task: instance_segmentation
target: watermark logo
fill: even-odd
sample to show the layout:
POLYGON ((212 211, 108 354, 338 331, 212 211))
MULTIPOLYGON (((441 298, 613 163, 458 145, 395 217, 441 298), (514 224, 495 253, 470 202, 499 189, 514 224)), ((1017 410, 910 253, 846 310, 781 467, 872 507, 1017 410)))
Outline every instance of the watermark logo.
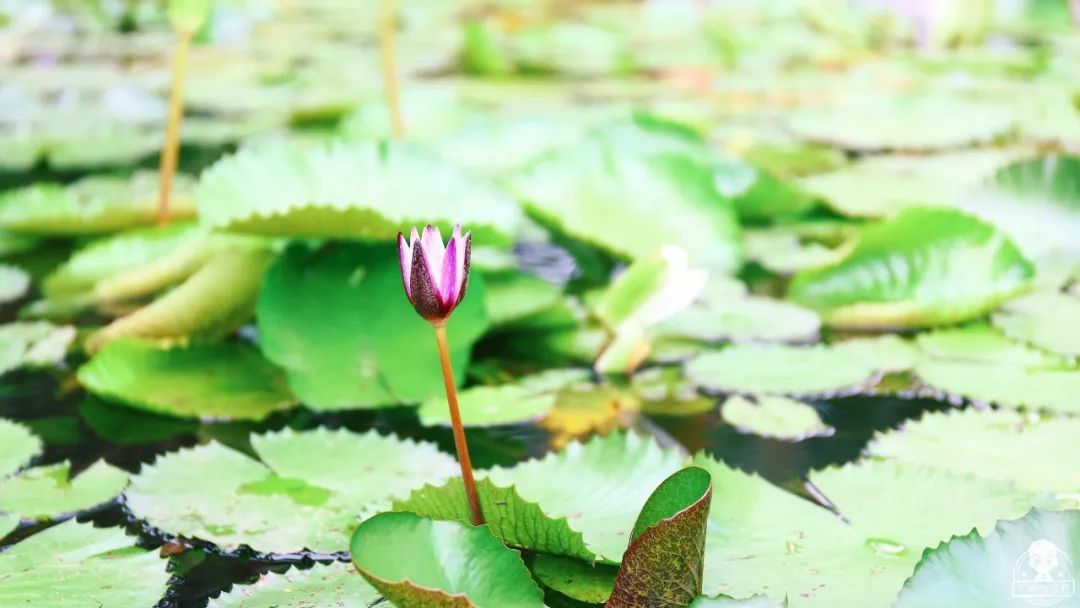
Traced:
POLYGON ((1019 556, 1013 569, 1012 588, 1012 596, 1034 606, 1048 607, 1056 605, 1076 595, 1076 583, 1072 575, 1072 563, 1070 557, 1053 543, 1046 539, 1040 539, 1031 543, 1027 550, 1019 556))

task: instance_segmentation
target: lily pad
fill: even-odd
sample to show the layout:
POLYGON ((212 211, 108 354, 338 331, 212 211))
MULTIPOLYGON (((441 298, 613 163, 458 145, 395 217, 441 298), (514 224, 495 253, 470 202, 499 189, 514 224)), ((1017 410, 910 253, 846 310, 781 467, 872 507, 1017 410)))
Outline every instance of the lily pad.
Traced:
POLYGON ((711 476, 707 470, 693 465, 675 473, 659 485, 644 506, 632 531, 630 544, 624 556, 610 597, 604 606, 610 608, 635 608, 639 606, 688 606, 701 593, 706 529, 712 498, 711 476))
POLYGON ((1021 519, 999 522, 993 532, 984 538, 975 530, 965 536, 957 536, 926 553, 901 591, 894 605, 898 608, 924 608, 947 605, 977 605, 989 608, 1004 608, 1022 605, 1054 605, 1070 599, 1076 594, 1076 581, 1080 576, 1080 567, 1072 556, 1080 554, 1080 511, 1047 511, 1034 509, 1021 519))
POLYGON ((284 431, 251 437, 251 446, 262 463, 214 442, 164 455, 133 478, 125 500, 130 511, 151 525, 170 534, 209 541, 228 551, 245 544, 258 551, 284 553, 305 548, 326 553, 345 550, 347 535, 358 519, 390 506, 392 500, 405 498, 411 490, 427 483, 439 483, 460 471, 456 462, 430 445, 369 433, 359 435, 342 430, 318 429, 306 432, 284 431))
POLYGON ((908 423, 900 429, 876 435, 867 449, 871 455, 969 475, 1011 483, 1018 488, 1035 493, 1045 492, 1058 494, 1062 497, 1080 492, 1080 477, 1074 464, 1080 456, 1080 448, 1074 439, 1080 431, 1080 420, 1072 418, 1043 418, 1022 415, 1012 410, 985 411, 967 410, 925 414, 921 419, 908 423))
POLYGON ((18 322, 0 325, 0 374, 24 367, 43 367, 57 365, 65 358, 69 346, 75 337, 75 328, 68 326, 57 326, 47 322, 18 322))
POLYGON ((0 478, 7 476, 26 464, 41 452, 44 446, 41 440, 23 425, 4 419, 0 419, 0 478))
POLYGON ((513 486, 522 499, 534 503, 551 518, 565 518, 572 529, 580 531, 589 550, 611 563, 618 563, 629 542, 629 535, 636 517, 648 497, 650 489, 681 467, 682 458, 677 452, 661 449, 654 441, 631 434, 614 433, 606 437, 593 439, 585 443, 571 443, 562 451, 537 460, 526 461, 512 468, 495 468, 485 474, 497 486, 513 486), (550 484, 549 479, 573 480, 572 483, 550 484))
POLYGON ((181 417, 260 420, 273 412, 293 406, 296 400, 289 391, 284 372, 267 362, 255 348, 238 342, 209 343, 171 349, 162 349, 150 342, 134 340, 121 340, 110 343, 78 371, 79 381, 95 394, 155 413, 181 417))
MULTIPOLYGON (((0 200, 0 228, 18 233, 52 236, 61 235, 81 235, 107 233, 153 223, 156 217, 158 176, 153 173, 137 173, 131 178, 95 176, 85 178, 68 186, 49 183, 33 185, 5 194, 0 200)), ((192 218, 196 212, 190 196, 191 182, 179 175, 174 185, 174 195, 171 210, 174 219, 192 218)))
POLYGON ((573 238, 626 258, 637 258, 649 255, 661 246, 694 243, 690 263, 721 272, 731 272, 739 262, 738 224, 732 203, 716 191, 710 165, 688 155, 645 153, 603 141, 588 141, 547 157, 511 178, 511 189, 524 203, 529 214, 573 238), (664 214, 655 214, 656 208, 664 208, 664 214))
MULTIPOLYGON (((418 316, 409 304, 402 289, 397 254, 391 245, 334 244, 317 251, 294 245, 269 271, 259 299, 257 318, 263 353, 287 372, 291 389, 309 407, 326 410, 420 402, 445 396, 432 327, 418 316)), ((471 347, 487 328, 482 281, 475 272, 470 278, 468 294, 448 321, 450 353, 459 382, 463 381, 471 347)))
POLYGON ((436 224, 446 228, 457 222, 473 232, 476 242, 507 242, 515 232, 521 216, 517 206, 485 182, 406 145, 368 142, 332 143, 312 150, 279 141, 246 149, 217 163, 203 174, 196 194, 201 221, 212 228, 266 235, 322 237, 391 241, 399 231, 408 231, 413 225, 436 224), (451 209, 443 203, 447 200, 461 201, 451 209))
POLYGON ((736 395, 727 399, 721 407, 721 414, 727 422, 742 432, 788 441, 798 441, 810 437, 832 435, 836 430, 824 423, 817 411, 811 406, 802 402, 779 396, 765 396, 752 400, 748 398, 736 395))
POLYGON ((322 608, 368 608, 382 596, 349 564, 337 562, 327 565, 317 564, 310 569, 302 570, 295 567, 283 574, 266 573, 253 585, 234 585, 231 591, 209 601, 208 608, 309 608, 315 606, 322 608))
POLYGON ((507 548, 485 527, 471 527, 455 521, 434 521, 409 513, 382 513, 362 523, 353 535, 350 545, 353 562, 364 577, 394 604, 422 608, 540 608, 544 606, 542 593, 533 581, 517 552, 507 548), (469 563, 469 568, 459 568, 459 563, 469 563), (454 555, 457 559, 447 560, 446 555, 454 555))
POLYGON ((845 258, 829 266, 804 270, 797 274, 789 286, 788 297, 798 303, 819 311, 830 325, 847 328, 918 327, 955 323, 982 315, 1025 288, 1034 275, 1034 268, 1006 236, 992 227, 960 212, 948 209, 912 208, 883 223, 866 228, 845 258))
POLYGON ((784 608, 788 605, 786 601, 782 602, 776 601, 762 595, 758 595, 747 599, 735 599, 721 596, 715 597, 702 596, 696 599, 690 604, 690 608, 784 608))
POLYGON ((993 315, 993 325, 1009 337, 1066 357, 1080 357, 1080 297, 1065 294, 1049 292, 1039 292, 1009 300, 993 315))
POLYGON ((250 319, 265 271, 275 258, 275 253, 261 247, 238 247, 218 252, 182 284, 146 306, 113 322, 96 332, 87 339, 86 346, 92 353, 111 341, 124 338, 140 338, 157 340, 167 344, 184 343, 194 339, 213 339, 229 334, 250 319), (221 285, 228 285, 230 289, 221 289, 221 285))
POLYGON ((54 465, 36 467, 22 471, 19 475, 0 480, 0 511, 18 514, 24 518, 44 520, 66 514, 89 509, 107 502, 120 494, 127 485, 129 477, 126 472, 99 461, 69 480, 71 464, 65 461, 54 465))
MULTIPOLYGON (((499 487, 486 478, 477 480, 477 492, 486 523, 493 534, 507 545, 547 554, 565 556, 591 562, 599 557, 587 548, 581 533, 571 528, 566 517, 553 518, 545 513, 537 504, 523 499, 513 487, 499 487)), ((415 491, 407 499, 394 504, 394 511, 405 511, 438 520, 451 520, 470 523, 470 516, 463 484, 460 478, 453 478, 441 486, 426 486, 415 491)))
POLYGON ((915 375, 925 384, 949 394, 962 396, 971 400, 1015 408, 1026 407, 1075 414, 1080 408, 1075 396, 1080 389, 1080 370, 1060 358, 1009 339, 990 328, 977 327, 941 332, 920 336, 917 341, 925 352, 914 369, 915 375))
POLYGON ((147 551, 133 546, 136 539, 125 535, 121 528, 96 528, 90 524, 80 524, 72 520, 40 532, 7 549, 0 557, 0 604, 11 606, 34 606, 38 608, 83 608, 87 606, 153 606, 164 596, 170 575, 166 570, 166 563, 153 551, 147 551))
POLYGON ((580 560, 538 553, 531 565, 533 576, 544 586, 572 599, 591 604, 602 604, 607 601, 613 588, 618 568, 611 565, 602 563, 589 563, 580 560))
POLYGON ((660 329, 663 333, 712 342, 729 341, 738 343, 751 342, 809 342, 817 338, 821 323, 819 316, 814 312, 792 303, 765 297, 747 296, 728 298, 692 306, 666 321, 660 329))
POLYGON ((685 366, 685 373, 690 382, 709 391, 748 394, 806 396, 839 393, 866 386, 874 381, 877 373, 876 362, 861 358, 851 351, 822 345, 803 347, 749 344, 732 346, 722 350, 707 352, 692 359, 685 366))
POLYGON ((1075 236, 1080 232, 1080 157, 1066 156, 1044 156, 1018 161, 1001 169, 982 183, 956 199, 955 205, 994 226, 1011 238, 1025 255, 1032 259, 1038 259, 1056 252, 1066 253, 1074 257, 1080 256, 1080 247, 1075 236))
POLYGON ((768 228, 748 230, 744 233, 744 244, 747 259, 760 265, 767 270, 776 274, 786 276, 803 269, 828 265, 843 257, 845 253, 842 248, 833 249, 821 243, 805 240, 794 231, 782 226, 768 228))
MULTIPOLYGON (((557 397, 555 393, 538 393, 516 385, 503 385, 501 386, 480 386, 467 389, 459 393, 459 407, 461 411, 462 423, 466 426, 489 426, 519 423, 538 418, 550 411, 555 405, 557 397)), ((450 426, 449 410, 445 398, 436 397, 425 401, 420 406, 418 412, 421 423, 427 426, 438 425, 450 426)))
POLYGON ((808 110, 795 114, 787 125, 799 137, 815 142, 825 143, 856 151, 898 150, 903 151, 931 151, 990 141, 1015 129, 1017 118, 1008 106, 980 103, 942 96, 883 96, 866 99, 856 99, 836 107, 808 110))
MULTIPOLYGON (((490 322, 495 326, 513 323, 538 313, 557 303, 561 298, 563 293, 560 287, 535 276, 519 272, 500 272, 498 273, 485 273, 484 281, 485 287, 485 305, 490 322)), ((473 257, 475 267, 476 254, 474 250, 473 257)))
POLYGON ((26 294, 30 286, 30 276, 24 271, 16 267, 7 265, 0 264, 0 305, 17 300, 26 294))

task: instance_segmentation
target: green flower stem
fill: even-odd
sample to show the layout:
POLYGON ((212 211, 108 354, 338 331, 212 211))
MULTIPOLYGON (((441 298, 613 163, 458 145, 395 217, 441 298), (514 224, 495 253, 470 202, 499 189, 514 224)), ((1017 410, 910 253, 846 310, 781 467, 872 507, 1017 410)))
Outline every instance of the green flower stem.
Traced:
POLYGON ((167 225, 170 220, 170 206, 173 180, 177 166, 180 129, 183 115, 183 91, 187 68, 189 49, 194 32, 180 30, 178 34, 178 39, 172 66, 172 78, 165 138, 160 158, 159 180, 159 192, 157 208, 157 225, 167 225))
POLYGON ((434 324, 444 383, 451 419, 456 450, 461 470, 472 523, 477 526, 485 524, 477 492, 465 434, 460 415, 456 386, 450 361, 446 330, 444 323, 434 324))
POLYGON ((402 116, 397 72, 396 49, 396 37, 397 19, 396 0, 381 0, 380 23, 379 31, 380 51, 382 62, 383 84, 391 122, 392 132, 394 139, 402 139, 404 135, 404 124, 402 116))

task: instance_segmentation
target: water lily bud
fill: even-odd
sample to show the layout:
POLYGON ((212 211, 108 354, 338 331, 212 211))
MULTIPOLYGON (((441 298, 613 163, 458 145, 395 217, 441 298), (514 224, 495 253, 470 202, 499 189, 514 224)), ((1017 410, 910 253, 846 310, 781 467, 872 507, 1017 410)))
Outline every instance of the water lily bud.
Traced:
POLYGON ((398 245, 403 283, 407 297, 419 314, 431 323, 442 324, 465 296, 470 265, 471 243, 471 233, 461 234, 460 225, 455 226, 452 236, 444 246, 439 229, 428 224, 421 235, 413 227, 408 243, 401 232, 398 236, 398 245))

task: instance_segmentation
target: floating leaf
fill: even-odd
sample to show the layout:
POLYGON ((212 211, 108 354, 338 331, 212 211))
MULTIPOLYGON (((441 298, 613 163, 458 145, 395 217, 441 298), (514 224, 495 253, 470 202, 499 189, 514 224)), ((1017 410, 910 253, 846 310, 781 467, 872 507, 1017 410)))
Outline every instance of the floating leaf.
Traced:
POLYGON ((609 598, 615 581, 617 570, 614 566, 601 563, 592 564, 580 560, 539 553, 534 559, 531 568, 533 576, 544 586, 570 598, 591 604, 602 604, 609 598))
POLYGON ((919 336, 918 342, 925 352, 914 369, 916 376, 924 383, 936 389, 973 400, 1017 408, 1022 407, 1039 408, 1075 414, 1080 408, 1075 396, 1080 389, 1080 371, 1057 357, 1010 340, 990 328, 974 327, 919 336))
POLYGON ((457 222, 474 233, 474 242, 507 242, 519 224, 520 210, 485 182, 403 144, 337 143, 309 150, 279 141, 257 147, 247 148, 218 162, 203 174, 196 194, 201 222, 213 228, 275 236, 300 236, 391 241, 399 231, 408 231, 413 225, 436 224, 446 228, 457 222), (461 201, 451 209, 443 203, 447 200, 461 201))
POLYGON ((0 513, 0 539, 4 538, 18 527, 20 523, 20 517, 14 514, 0 513))
POLYGON ((210 0, 167 0, 167 14, 169 23, 173 29, 179 32, 194 33, 201 29, 207 22, 210 12, 210 0))
POLYGON ((551 445, 557 449, 574 440, 583 439, 595 434, 605 435, 615 430, 629 427, 636 417, 642 405, 631 392, 612 386, 581 385, 560 392, 554 408, 538 422, 538 426, 552 432, 551 445))
POLYGON ((711 170, 706 163, 687 156, 648 154, 601 141, 582 143, 548 157, 512 178, 512 188, 533 216, 574 238, 628 259, 650 255, 661 246, 693 243, 691 263, 722 272, 732 271, 738 264, 738 225, 732 205, 716 191, 711 170), (664 208, 665 214, 655 214, 656 208, 664 208))
MULTIPOLYGON (((0 228, 19 233, 38 234, 47 236, 99 234, 154 223, 158 178, 154 173, 137 173, 130 179, 101 176, 87 177, 67 187, 51 183, 33 185, 7 193, 0 200, 0 228)), ((193 217, 195 212, 189 193, 192 183, 179 175, 175 184, 171 214, 176 219, 193 217)))
POLYGON ((43 442, 23 425, 4 419, 0 418, 0 478, 7 476, 26 464, 43 450, 43 442))
POLYGON ((88 606, 153 606, 163 597, 170 576, 163 561, 152 551, 146 551, 133 546, 135 539, 124 534, 121 528, 97 528, 71 520, 35 534, 7 549, 0 556, 0 604, 7 606, 33 606, 37 608, 84 608, 88 606))
POLYGON ((79 417, 96 435, 109 442, 124 445, 140 445, 157 443, 179 435, 187 435, 194 434, 200 425, 198 420, 156 414, 124 405, 113 404, 99 398, 89 395, 79 407, 79 417))
POLYGON ((146 228, 129 231, 94 241, 74 253, 71 258, 47 276, 42 285, 44 295, 51 299, 83 295, 92 291, 95 285, 106 279, 149 264, 170 254, 184 244, 197 238, 200 233, 190 224, 175 223, 166 228, 146 228))
POLYGON ((264 552, 291 552, 305 548, 322 552, 344 551, 348 532, 361 517, 389 507, 392 500, 405 498, 411 490, 427 483, 439 483, 458 472, 458 463, 431 445, 381 436, 373 432, 360 435, 341 430, 318 429, 306 432, 284 431, 251 437, 251 446, 262 463, 214 442, 164 455, 133 478, 125 500, 133 514, 167 533, 209 541, 228 551, 242 544, 264 552))
POLYGON ((828 265, 843 257, 845 253, 842 248, 831 249, 823 244, 811 241, 807 242, 797 233, 784 227, 774 227, 762 229, 748 230, 744 233, 744 244, 747 259, 760 265, 768 271, 781 275, 789 275, 802 269, 828 265))
POLYGON ((690 307, 667 321, 660 329, 663 333, 713 342, 725 341, 740 342, 804 342, 816 340, 820 328, 821 320, 815 312, 788 302, 762 297, 746 296, 727 298, 690 307))
POLYGON ((654 367, 635 374, 631 381, 631 387, 634 393, 642 402, 643 411, 651 415, 666 416, 692 415, 713 410, 715 406, 715 398, 699 395, 696 387, 687 381, 678 367, 654 367))
POLYGON ((0 374, 23 367, 44 367, 58 364, 65 358, 69 346, 75 337, 75 327, 58 326, 45 322, 15 322, 0 326, 0 374))
POLYGON ((876 435, 868 447, 871 455, 984 478, 1003 481, 1030 492, 1071 493, 1080 492, 1080 477, 1074 464, 1080 456, 1080 447, 1074 439, 1080 431, 1080 420, 1069 418, 1040 418, 1022 415, 1010 410, 986 411, 968 410, 927 413, 917 421, 909 422, 899 430, 876 435))
POLYGON ((70 480, 70 463, 66 462, 27 469, 16 476, 0 480, 0 511, 18 514, 28 519, 47 519, 92 508, 108 501, 120 494, 127 485, 129 477, 126 472, 99 461, 70 480))
POLYGON ((956 206, 993 225, 1010 237, 1030 259, 1039 259, 1055 252, 1062 252, 1074 257, 1080 256, 1080 247, 1075 236, 1080 232, 1080 158, 1071 156, 1046 156, 1018 161, 1000 170, 983 183, 956 199, 956 206))
POLYGON ((307 608, 317 606, 323 608, 368 608, 382 596, 367 583, 351 564, 336 562, 328 565, 317 564, 309 569, 302 570, 295 567, 283 574, 264 573, 259 581, 251 585, 234 585, 231 591, 209 601, 208 608, 307 608))
POLYGON ((95 394, 152 412, 180 417, 260 420, 273 412, 293 406, 296 400, 289 391, 284 373, 265 360, 255 348, 238 342, 209 343, 165 350, 149 342, 136 340, 119 340, 109 344, 77 372, 79 381, 95 394))
POLYGON ((866 385, 874 380, 877 369, 874 362, 858 357, 854 352, 822 345, 800 347, 749 344, 732 346, 718 351, 707 352, 689 361, 684 368, 689 381, 710 391, 778 395, 820 395, 845 391, 866 385))
MULTIPOLYGON (((491 323, 496 326, 516 322, 540 312, 556 304, 562 298, 562 291, 560 287, 535 276, 519 272, 501 272, 499 273, 485 273, 484 281, 485 287, 485 306, 491 323)), ((474 268, 476 257, 473 251, 474 268)))
POLYGON ((350 545, 353 562, 364 577, 394 604, 419 608, 543 608, 542 594, 531 578, 518 553, 507 548, 485 527, 471 527, 455 521, 435 521, 407 513, 382 513, 362 523, 353 535, 350 545), (455 556, 454 560, 447 560, 447 554, 455 556), (466 562, 469 568, 460 568, 466 562))
MULTIPOLYGON (((335 244, 316 251, 300 246, 291 247, 269 271, 259 301, 257 318, 263 354, 288 372, 290 386, 303 403, 315 409, 341 409, 417 402, 445 396, 432 328, 409 306, 402 288, 397 256, 392 246, 335 244)), ((468 365, 470 347, 488 328, 484 310, 484 291, 479 275, 472 274, 467 295, 448 322, 451 357, 460 382, 468 365)))
MULTIPOLYGON (((538 393, 516 385, 504 385, 502 386, 479 386, 463 390, 459 394, 459 407, 461 411, 462 423, 466 426, 489 426, 520 423, 538 418, 550 411, 555 405, 557 396, 553 393, 538 393)), ((445 397, 435 397, 422 402, 418 411, 421 423, 427 426, 438 425, 450 426, 449 412, 445 397)))
POLYGON ((86 345, 90 351, 96 351, 111 341, 123 338, 145 338, 170 343, 184 342, 201 338, 216 338, 230 333, 250 319, 260 290, 264 273, 276 256, 272 251, 256 247, 242 247, 217 252, 196 272, 179 286, 148 305, 111 323, 88 338, 86 345), (221 285, 228 285, 230 289, 221 289, 221 285))
POLYGON ((993 325, 1009 337, 1038 347, 1056 354, 1068 357, 1080 357, 1080 297, 1060 293, 1040 292, 1009 300, 993 315, 993 325))
MULTIPOLYGON (((486 523, 494 535, 507 545, 543 553, 570 557, 592 562, 599 557, 587 548, 580 532, 572 529, 565 517, 554 518, 544 513, 540 506, 521 497, 514 487, 499 487, 485 477, 477 481, 477 492, 486 523)), ((460 478, 453 478, 441 486, 426 486, 414 491, 408 499, 394 503, 394 511, 405 511, 438 520, 451 520, 469 523, 470 519, 464 487, 460 478)))
POLYGON ((711 475, 704 468, 692 466, 678 471, 659 485, 645 504, 633 529, 629 546, 623 557, 610 598, 604 606, 608 608, 635 608, 639 606, 688 606, 701 593, 707 519, 712 499, 711 475))
POLYGON ((775 601, 763 595, 759 595, 750 598, 738 600, 721 596, 715 597, 710 597, 702 596, 696 599, 690 604, 690 608, 786 608, 787 602, 781 602, 775 601))
POLYGON ((1034 275, 1034 268, 1002 233, 976 219, 953 210, 924 208, 910 208, 888 221, 865 229, 846 258, 826 267, 804 270, 797 274, 789 286, 788 297, 798 303, 821 312, 828 324, 847 328, 916 327, 953 323, 973 318, 992 310, 997 304, 1022 290, 1034 275))
POLYGON ((920 354, 919 349, 909 341, 897 335, 882 335, 884 336, 862 337, 853 338, 831 343, 830 348, 853 354, 860 359, 870 362, 877 369, 885 373, 896 373, 910 370, 916 363, 920 354))
POLYGON ((976 530, 965 536, 957 536, 926 553, 904 586, 894 605, 898 608, 926 608, 934 606, 977 605, 989 608, 1005 608, 1023 605, 1055 605, 1076 595, 1076 580, 1080 578, 1080 567, 1073 556, 1080 555, 1080 511, 1047 511, 1034 509, 1021 519, 999 522, 993 532, 984 538, 976 530))
POLYGON ((819 414, 813 407, 802 402, 778 396, 764 396, 753 400, 737 395, 728 398, 721 407, 721 413, 725 421, 743 432, 788 441, 799 441, 809 437, 830 435, 836 430, 823 423, 819 414))
POLYGON ((993 175, 994 171, 1008 163, 1019 154, 1014 151, 986 150, 973 150, 932 155, 906 155, 872 156, 832 172, 809 176, 800 182, 803 187, 819 196, 835 211, 848 216, 872 218, 890 217, 909 207, 922 205, 949 206, 982 180, 993 175))
POLYGON ((512 468, 494 468, 487 473, 487 478, 500 487, 513 486, 522 499, 534 503, 551 518, 567 518, 568 525, 582 533, 588 549, 611 563, 618 563, 629 541, 629 534, 635 518, 648 497, 649 490, 680 467, 683 458, 677 453, 660 449, 652 440, 640 438, 632 434, 615 433, 606 437, 593 439, 586 443, 570 443, 562 452, 551 454, 541 459, 524 462, 512 468), (555 484, 547 483, 551 479, 574 480, 567 483, 555 484))
POLYGON ((1015 126, 1016 118, 1007 106, 972 102, 956 98, 923 96, 894 96, 890 95, 867 99, 858 99, 841 106, 809 110, 795 114, 787 126, 801 138, 859 151, 899 150, 906 151, 927 151, 957 147, 979 142, 986 142, 1010 132, 1015 126))
POLYGON ((24 271, 16 267, 7 265, 0 264, 0 305, 17 300, 25 295, 30 285, 30 276, 24 271))

